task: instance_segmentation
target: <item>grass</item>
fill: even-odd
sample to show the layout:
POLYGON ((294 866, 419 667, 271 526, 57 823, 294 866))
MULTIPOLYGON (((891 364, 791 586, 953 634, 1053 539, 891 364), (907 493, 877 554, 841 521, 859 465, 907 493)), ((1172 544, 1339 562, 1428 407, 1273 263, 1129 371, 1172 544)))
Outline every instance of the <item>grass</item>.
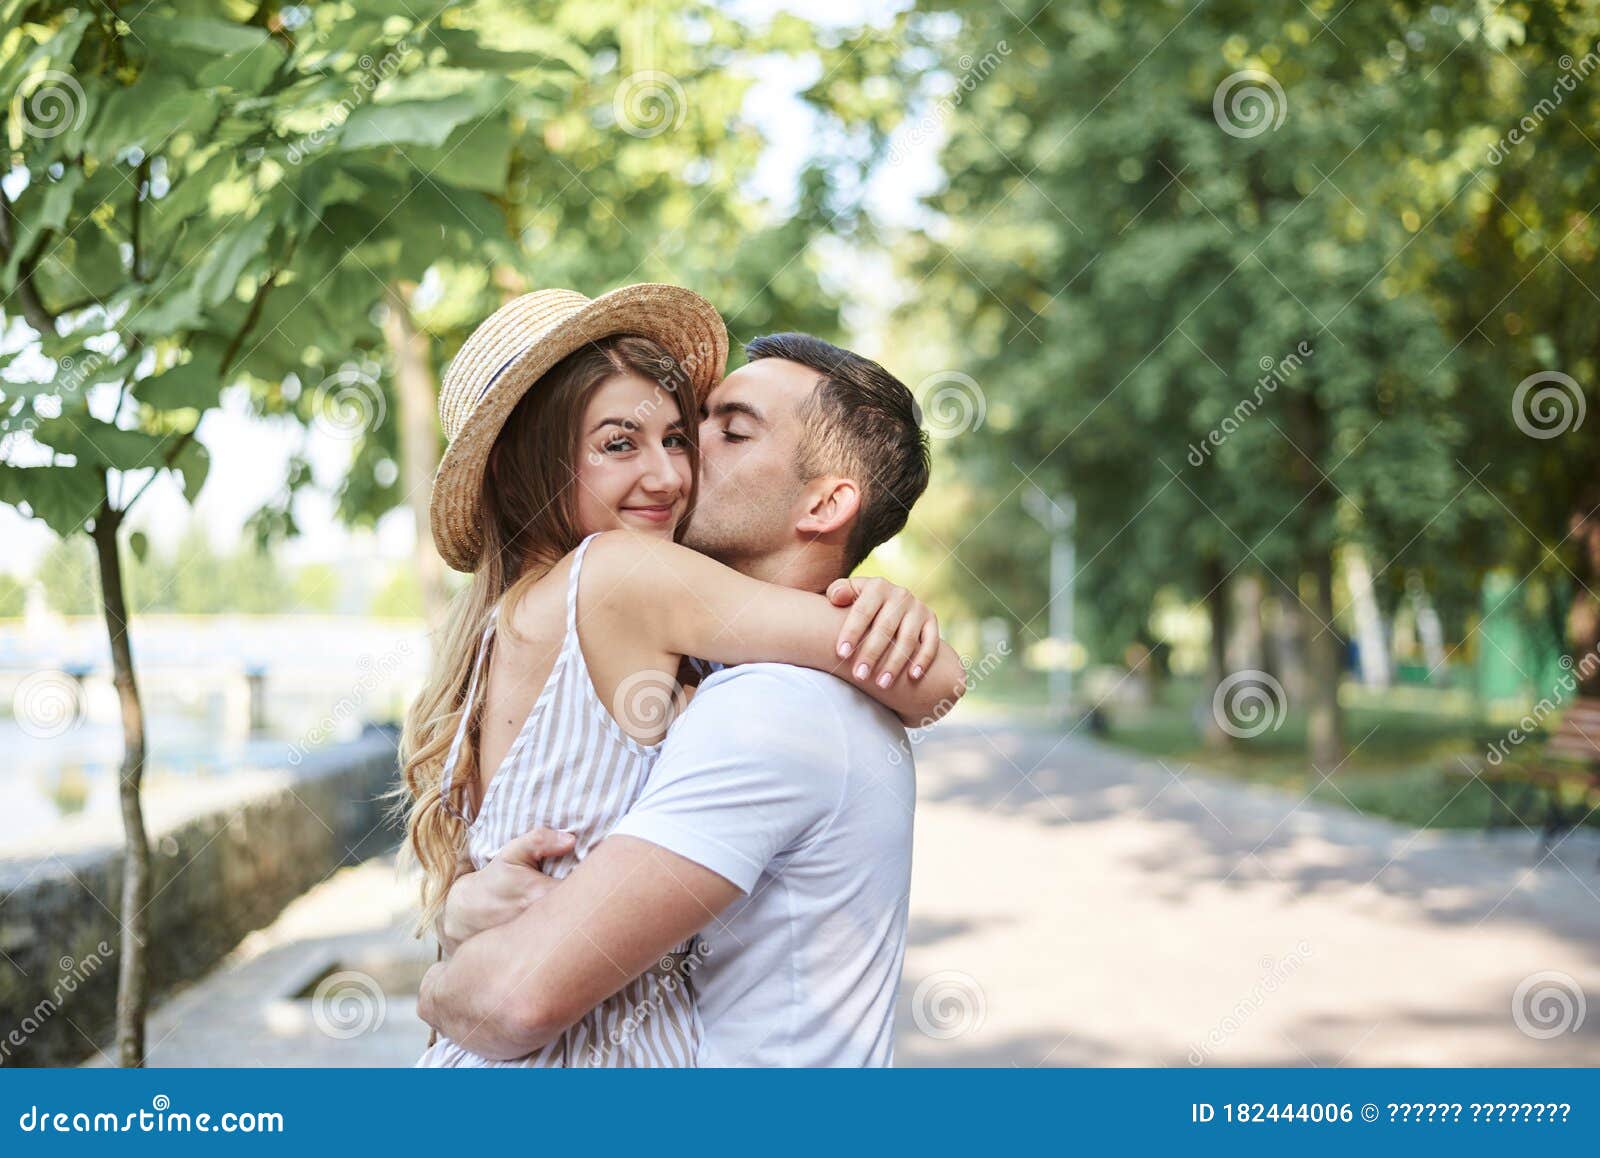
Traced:
MULTIPOLYGON (((1586 789, 1574 783, 1559 790, 1532 785, 1521 778, 1472 777, 1471 770, 1485 770, 1485 755, 1492 740, 1504 739, 1510 723, 1486 716, 1466 693, 1417 687, 1376 690, 1352 686, 1344 688, 1346 759, 1322 776, 1306 756, 1305 716, 1288 711, 1277 728, 1253 738, 1233 740, 1227 748, 1208 747, 1199 724, 1211 708, 1205 687, 1197 680, 1172 680, 1162 687, 1148 707, 1108 706, 1109 742, 1162 760, 1176 769, 1191 763, 1243 781, 1275 786, 1296 794, 1420 827, 1461 829, 1544 824, 1553 803, 1600 828, 1600 811, 1591 811, 1586 789)), ((975 700, 1040 710, 1046 702, 1043 680, 1008 670, 972 690, 975 700)), ((1539 760, 1539 743, 1531 740, 1515 750, 1501 770, 1513 772, 1539 760)))

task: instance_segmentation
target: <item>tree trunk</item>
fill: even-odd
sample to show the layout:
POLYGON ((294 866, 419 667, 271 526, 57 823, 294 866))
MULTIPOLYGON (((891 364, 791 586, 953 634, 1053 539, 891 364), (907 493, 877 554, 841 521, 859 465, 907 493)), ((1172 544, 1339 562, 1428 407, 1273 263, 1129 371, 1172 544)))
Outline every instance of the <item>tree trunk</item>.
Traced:
POLYGON ((1324 549, 1309 561, 1309 570, 1315 579, 1316 589, 1312 598, 1311 611, 1319 622, 1312 625, 1313 637, 1308 649, 1309 693, 1307 700, 1307 731, 1308 753, 1313 765, 1324 774, 1330 773, 1342 760, 1344 753, 1342 713, 1338 699, 1339 683, 1343 665, 1342 642, 1333 625, 1333 564, 1331 552, 1324 549))
MULTIPOLYGON (((1571 671, 1577 681, 1576 696, 1600 698, 1600 603, 1591 593, 1600 583, 1600 518, 1587 513, 1573 515, 1571 522, 1572 535, 1577 547, 1575 571, 1579 584, 1567 615, 1567 642, 1573 664, 1571 671)), ((1584 512, 1592 510, 1595 496, 1592 492, 1585 496, 1584 512)))
POLYGON ((1305 663, 1305 617, 1296 592, 1281 580, 1274 577, 1273 586, 1276 592, 1267 602, 1270 646, 1274 674, 1279 680, 1292 704, 1303 702, 1308 684, 1305 663))
POLYGON ((431 484, 439 462, 436 415, 437 391, 431 364, 428 335, 417 328, 409 308, 409 288, 391 284, 387 291, 388 312, 384 325, 385 338, 394 356, 399 425, 401 480, 415 525, 415 563, 422 594, 424 618, 430 629, 443 622, 447 596, 443 563, 432 540, 429 512, 431 484))
POLYGON ((1415 618, 1418 643, 1424 664, 1430 674, 1430 682, 1440 682, 1438 673, 1445 663, 1447 658, 1444 646, 1443 624, 1420 575, 1414 573, 1407 576, 1406 591, 1412 605, 1415 618))
POLYGON ((1232 583, 1232 627, 1227 645, 1226 662, 1230 671, 1254 670, 1271 674, 1263 625, 1262 609, 1265 593, 1265 586, 1260 575, 1240 573, 1232 583))
POLYGON ((108 502, 95 521, 93 536, 97 549, 103 602, 124 736, 124 750, 119 787, 124 836, 119 983, 116 1013, 118 1060, 122 1067, 143 1067, 145 1063, 145 1022, 148 999, 148 971, 144 952, 147 938, 150 885, 150 857, 140 794, 146 752, 144 720, 127 631, 127 615, 117 539, 121 516, 110 511, 108 502))
POLYGON ((1230 625, 1229 593, 1225 571, 1219 559, 1208 559, 1204 565, 1204 581, 1209 588, 1205 598, 1210 626, 1207 671, 1207 700, 1204 715, 1204 741, 1206 746, 1217 749, 1227 748, 1231 742, 1218 714, 1227 709, 1216 701, 1215 693, 1222 681, 1228 674, 1227 647, 1230 625))
POLYGON ((1389 635, 1385 627, 1385 618, 1375 593, 1372 571, 1360 546, 1352 545, 1345 548, 1343 554, 1346 582, 1350 590, 1351 607, 1355 620, 1362 683, 1371 687, 1389 687, 1392 674, 1389 658, 1389 635))

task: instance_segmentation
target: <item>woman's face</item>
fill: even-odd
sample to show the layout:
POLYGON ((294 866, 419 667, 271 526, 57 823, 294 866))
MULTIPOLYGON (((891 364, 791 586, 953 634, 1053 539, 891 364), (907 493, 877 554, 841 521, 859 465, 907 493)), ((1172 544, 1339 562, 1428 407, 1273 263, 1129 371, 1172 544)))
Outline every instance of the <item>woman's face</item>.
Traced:
POLYGON ((686 512, 692 487, 694 466, 679 407, 671 394, 647 377, 631 372, 609 378, 590 396, 580 424, 577 469, 577 514, 582 535, 617 529, 632 529, 670 538, 686 512))

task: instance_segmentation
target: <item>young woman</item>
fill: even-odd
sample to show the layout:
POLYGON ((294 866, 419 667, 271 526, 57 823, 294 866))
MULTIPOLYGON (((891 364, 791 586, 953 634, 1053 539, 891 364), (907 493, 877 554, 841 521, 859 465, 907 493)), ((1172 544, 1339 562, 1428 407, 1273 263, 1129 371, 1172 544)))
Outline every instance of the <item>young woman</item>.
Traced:
MULTIPOLYGON (((725 664, 775 660, 830 671, 868 664, 872 677, 851 682, 909 720, 920 722, 960 692, 960 660, 939 640, 926 607, 870 590, 877 617, 865 637, 827 597, 754 580, 676 544, 697 494, 698 409, 726 360, 727 334, 710 303, 674 286, 632 286, 592 301, 569 291, 539 291, 505 305, 473 333, 452 364, 441 393, 441 414, 450 443, 436 478, 432 506, 433 536, 447 562, 474 578, 452 607, 428 682, 408 711, 401 755, 409 797, 408 844, 423 868, 423 926, 431 926, 458 871, 483 868, 507 842, 537 827, 572 832, 573 849, 542 866, 551 876, 563 877, 600 841, 639 795, 669 723, 688 695, 676 680, 684 657, 725 664)), ((432 1043, 420 1066, 691 1065, 695 1054, 695 1016, 689 988, 668 962, 620 990, 549 1046, 513 1063, 486 1060, 445 1039, 432 1043)))

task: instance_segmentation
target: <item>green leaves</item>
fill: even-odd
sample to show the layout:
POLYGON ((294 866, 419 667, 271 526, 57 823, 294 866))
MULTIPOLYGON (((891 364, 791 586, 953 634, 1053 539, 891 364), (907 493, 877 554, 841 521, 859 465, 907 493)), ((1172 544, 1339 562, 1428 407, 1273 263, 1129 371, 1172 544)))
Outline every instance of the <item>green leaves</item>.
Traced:
POLYGON ((265 45, 271 40, 265 30, 222 19, 172 15, 150 5, 132 16, 131 26, 136 37, 152 48, 186 50, 209 55, 243 53, 265 45))
POLYGON ((493 193, 503 190, 512 148, 512 135, 508 119, 502 114, 459 126, 437 150, 420 145, 410 150, 410 158, 420 171, 432 179, 461 188, 493 193))
POLYGON ((113 81, 103 92, 102 106, 90 132, 87 147, 100 158, 109 161, 134 149, 150 153, 180 133, 202 133, 216 121, 218 111, 216 99, 208 90, 194 88, 181 77, 149 68, 130 86, 122 88, 113 81))
POLYGON ((81 410, 54 418, 43 419, 36 426, 34 436, 37 441, 61 453, 75 456, 79 464, 125 470, 161 465, 160 454, 172 436, 119 428, 97 420, 81 410))
POLYGON ((142 380, 135 384, 134 394, 142 402, 158 410, 171 410, 191 408, 204 410, 216 404, 222 384, 217 364, 209 358, 197 357, 188 362, 170 369, 160 375, 142 380))
POLYGON ((339 140, 341 149, 423 146, 442 147, 457 127, 484 117, 497 110, 511 93, 510 83, 499 78, 462 75, 452 70, 435 70, 395 84, 381 92, 380 99, 357 107, 344 124, 339 140))
POLYGON ((181 473, 185 497, 191 503, 195 502, 208 475, 210 464, 209 451, 195 438, 190 438, 183 446, 175 458, 173 466, 181 473))
POLYGON ((266 244, 276 224, 264 211, 249 221, 228 223, 223 227, 194 280, 194 289, 200 304, 207 307, 214 307, 231 297, 241 276, 252 265, 261 266, 266 255, 266 244))
POLYGON ((82 529, 84 521, 96 512, 104 496, 100 477, 89 467, 82 464, 75 466, 58 465, 22 468, 0 463, 0 501, 13 505, 32 517, 40 518, 58 535, 64 537, 82 529))

